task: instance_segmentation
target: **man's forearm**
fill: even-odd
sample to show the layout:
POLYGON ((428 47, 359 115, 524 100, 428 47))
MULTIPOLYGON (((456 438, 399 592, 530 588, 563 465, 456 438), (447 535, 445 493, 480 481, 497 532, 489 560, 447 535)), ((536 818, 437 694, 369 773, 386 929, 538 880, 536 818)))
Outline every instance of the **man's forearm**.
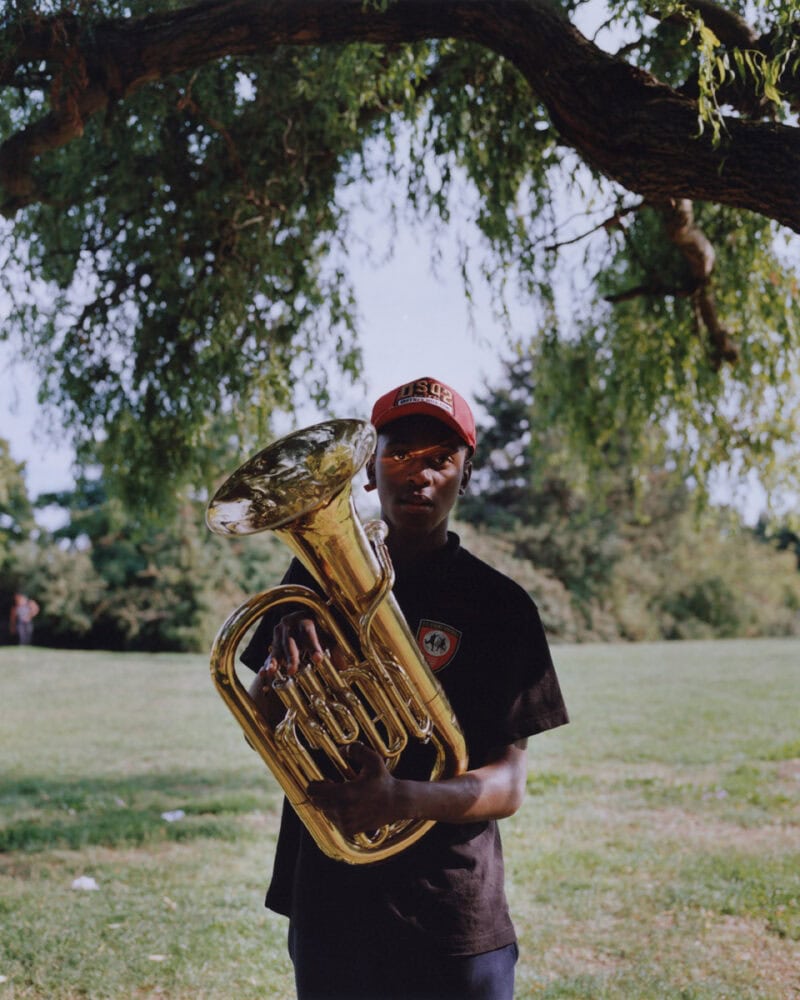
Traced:
POLYGON ((498 750, 486 765, 461 775, 439 781, 418 781, 393 778, 382 759, 370 748, 359 746, 351 747, 350 758, 357 770, 356 776, 347 782, 313 781, 308 787, 308 795, 313 804, 324 811, 347 834, 378 829, 386 824, 409 819, 431 820, 448 823, 477 822, 509 816, 518 809, 524 796, 527 765, 526 740, 498 750))
POLYGON ((397 790, 402 818, 435 820, 441 822, 477 822, 511 816, 520 806, 524 796, 527 767, 526 740, 505 748, 497 758, 480 768, 455 777, 438 781, 397 781, 397 790))

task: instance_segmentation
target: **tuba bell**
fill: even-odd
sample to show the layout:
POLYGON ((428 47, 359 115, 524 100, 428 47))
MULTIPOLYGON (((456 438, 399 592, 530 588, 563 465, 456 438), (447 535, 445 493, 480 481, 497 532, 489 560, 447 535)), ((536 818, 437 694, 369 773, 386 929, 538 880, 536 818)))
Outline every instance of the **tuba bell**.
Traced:
POLYGON ((356 775, 347 759, 347 746, 358 740, 375 748, 392 772, 410 752, 423 761, 430 781, 461 774, 468 764, 464 739, 447 699, 420 652, 391 591, 394 575, 385 541, 387 527, 381 520, 362 525, 352 499, 351 481, 374 451, 376 435, 372 425, 360 420, 330 420, 286 436, 249 459, 224 482, 207 506, 206 521, 213 533, 235 537, 273 529, 323 588, 327 601, 307 587, 288 585, 272 588, 249 599, 224 622, 211 649, 211 674, 217 689, 320 849, 332 858, 354 864, 377 862, 407 848, 426 833, 434 821, 404 820, 349 837, 307 799, 306 786, 316 779, 348 780, 356 775), (249 629, 273 608, 299 606, 309 609, 338 652, 333 656, 327 651, 320 663, 305 662, 294 676, 279 675, 272 684, 284 715, 268 722, 260 714, 235 672, 236 650, 249 629))

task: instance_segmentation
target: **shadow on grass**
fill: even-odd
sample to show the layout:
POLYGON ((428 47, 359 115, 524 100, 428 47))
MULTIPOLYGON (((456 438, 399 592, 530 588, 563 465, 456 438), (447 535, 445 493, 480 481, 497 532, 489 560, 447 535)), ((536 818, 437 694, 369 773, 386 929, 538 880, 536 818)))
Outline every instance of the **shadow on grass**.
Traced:
POLYGON ((277 811, 280 800, 279 790, 268 778, 232 780, 228 772, 222 778, 194 772, 173 772, 115 777, 57 780, 47 777, 0 781, 0 809, 12 819, 0 829, 0 853, 14 851, 38 851, 55 848, 78 849, 93 845, 112 847, 186 841, 204 837, 229 840, 242 835, 242 824, 236 820, 244 814, 277 811))

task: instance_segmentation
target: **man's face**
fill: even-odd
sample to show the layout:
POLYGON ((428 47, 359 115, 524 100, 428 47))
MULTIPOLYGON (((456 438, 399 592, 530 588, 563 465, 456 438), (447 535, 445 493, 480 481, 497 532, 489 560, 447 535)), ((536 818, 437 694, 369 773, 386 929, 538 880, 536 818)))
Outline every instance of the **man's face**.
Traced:
POLYGON ((447 520, 459 494, 469 481, 471 470, 467 446, 458 435, 438 420, 424 416, 411 416, 394 421, 379 431, 376 453, 368 469, 371 485, 377 488, 383 516, 395 537, 413 537, 436 536, 441 542, 446 538, 447 520))

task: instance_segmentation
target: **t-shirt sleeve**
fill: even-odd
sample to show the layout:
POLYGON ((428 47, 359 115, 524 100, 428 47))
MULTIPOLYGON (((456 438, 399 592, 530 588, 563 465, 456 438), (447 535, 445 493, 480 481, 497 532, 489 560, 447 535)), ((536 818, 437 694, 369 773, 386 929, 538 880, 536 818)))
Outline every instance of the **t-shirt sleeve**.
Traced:
POLYGON ((508 701, 508 715, 511 734, 517 739, 536 734, 569 723, 569 718, 545 633, 537 608, 532 604, 528 649, 519 652, 524 668, 523 685, 508 701))
POLYGON ((292 892, 301 832, 301 823, 290 803, 284 797, 279 832, 273 866, 273 871, 264 902, 266 907, 285 916, 291 915, 292 892))
POLYGON ((568 723, 569 718, 545 633, 536 605, 526 594, 510 603, 508 617, 504 626, 498 629, 498 639, 494 662, 503 667, 494 672, 488 694, 487 724, 480 740, 486 749, 503 746, 568 723))

